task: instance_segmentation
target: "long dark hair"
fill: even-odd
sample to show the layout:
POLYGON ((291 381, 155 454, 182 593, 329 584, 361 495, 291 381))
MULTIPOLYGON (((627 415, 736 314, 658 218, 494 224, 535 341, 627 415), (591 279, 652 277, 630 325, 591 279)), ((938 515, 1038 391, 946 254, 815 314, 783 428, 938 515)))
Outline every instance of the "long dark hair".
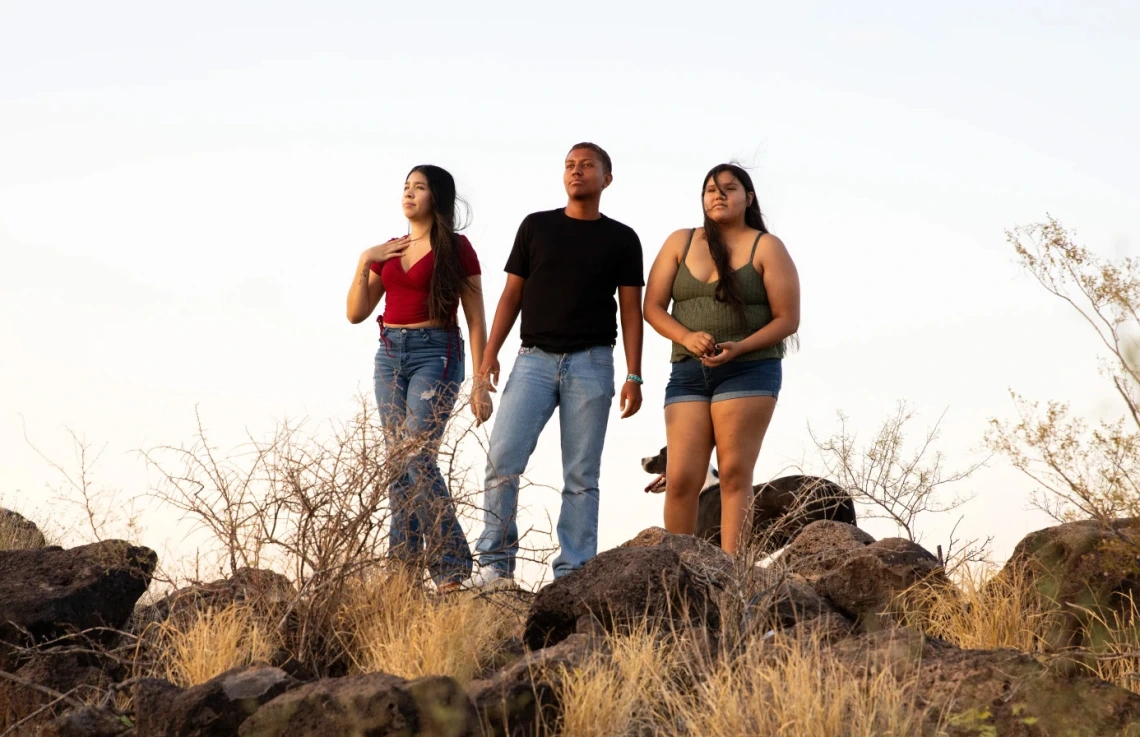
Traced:
MULTIPOLYGON (((729 251, 723 240, 717 223, 711 219, 706 211, 704 215, 704 230, 710 253, 716 267, 719 278, 715 293, 715 299, 731 306, 743 322, 744 319, 744 304, 738 279, 731 267, 729 251)), ((717 180, 718 175, 725 172, 730 173, 741 182, 747 194, 752 195, 752 200, 745 210, 744 219, 746 225, 763 233, 768 233, 751 178, 742 167, 731 163, 725 163, 712 168, 702 181, 701 193, 703 210, 703 199, 705 190, 711 178, 714 185, 723 193, 717 180)))
POLYGON ((454 179, 448 171, 438 166, 427 164, 413 167, 408 174, 419 172, 426 178, 432 202, 433 220, 430 236, 430 240, 434 258, 434 266, 429 288, 428 311, 430 320, 449 327, 456 322, 456 310, 460 297, 460 291, 466 281, 466 277, 462 272, 458 254, 459 238, 457 234, 457 204, 467 205, 457 194, 454 179))

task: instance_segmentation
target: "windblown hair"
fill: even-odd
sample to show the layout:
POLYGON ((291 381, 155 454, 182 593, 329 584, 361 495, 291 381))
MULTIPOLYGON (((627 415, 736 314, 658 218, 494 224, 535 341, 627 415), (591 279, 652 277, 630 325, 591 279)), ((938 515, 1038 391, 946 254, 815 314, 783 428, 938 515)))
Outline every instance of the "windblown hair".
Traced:
MULTIPOLYGON (((735 310, 743 322, 744 316, 744 304, 738 279, 731 267, 729 251, 724 242, 717 223, 705 212, 703 226, 710 253, 716 267, 719 278, 715 292, 716 299, 729 305, 735 310)), ((726 172, 730 173, 741 182, 747 194, 752 194, 752 202, 746 208, 744 218, 746 225, 763 233, 768 233, 758 201, 750 174, 738 165, 727 163, 716 166, 710 170, 702 182, 701 193, 703 203, 704 191, 710 181, 723 193, 717 180, 719 175, 726 172)))
POLYGON ((456 233, 457 225, 457 203, 465 204, 457 195, 454 179, 448 171, 435 165, 426 164, 414 167, 407 176, 418 171, 427 179, 434 218, 430 234, 430 240, 434 258, 434 266, 429 288, 428 309, 430 319, 448 327, 454 324, 461 290, 466 281, 458 255, 459 237, 456 233))

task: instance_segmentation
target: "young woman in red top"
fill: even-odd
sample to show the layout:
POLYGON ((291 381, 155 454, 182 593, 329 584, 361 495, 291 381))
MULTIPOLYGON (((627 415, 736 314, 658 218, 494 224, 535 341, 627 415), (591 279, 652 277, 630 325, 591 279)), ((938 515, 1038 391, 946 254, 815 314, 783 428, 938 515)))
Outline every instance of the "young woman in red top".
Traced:
MULTIPOLYGON (((454 590, 471 574, 472 556, 437 461, 438 446, 465 376, 464 342, 457 324, 458 307, 462 305, 469 332, 474 367, 481 366, 487 335, 478 258, 467 238, 455 232, 457 191, 452 176, 439 166, 417 165, 406 178, 402 206, 410 225, 410 234, 367 249, 361 254, 355 278, 347 296, 347 317, 354 325, 367 319, 386 295, 385 308, 379 319, 382 343, 376 355, 374 378, 377 403, 388 440, 390 462, 405 464, 406 471, 390 487, 390 555, 422 569, 425 563, 440 591, 454 590)), ((471 403, 478 425, 488 420, 493 410, 486 383, 477 375, 471 403)))

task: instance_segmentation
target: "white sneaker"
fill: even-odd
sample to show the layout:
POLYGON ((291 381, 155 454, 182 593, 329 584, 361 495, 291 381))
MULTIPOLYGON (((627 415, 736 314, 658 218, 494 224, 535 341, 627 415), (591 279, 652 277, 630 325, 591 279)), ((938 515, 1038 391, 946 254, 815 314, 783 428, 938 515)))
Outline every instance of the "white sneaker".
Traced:
POLYGON ((481 567, 473 573, 467 584, 468 588, 484 591, 495 591, 518 588, 512 577, 506 575, 499 569, 493 566, 481 567))

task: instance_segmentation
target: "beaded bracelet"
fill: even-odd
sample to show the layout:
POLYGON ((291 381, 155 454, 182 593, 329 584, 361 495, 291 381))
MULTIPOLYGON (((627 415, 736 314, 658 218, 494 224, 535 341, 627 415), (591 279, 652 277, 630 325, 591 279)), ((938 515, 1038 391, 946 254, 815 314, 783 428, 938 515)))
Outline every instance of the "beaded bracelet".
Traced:
POLYGON ((635 374, 628 374, 626 378, 626 382, 633 382, 641 385, 644 383, 643 379, 639 376, 635 374))

